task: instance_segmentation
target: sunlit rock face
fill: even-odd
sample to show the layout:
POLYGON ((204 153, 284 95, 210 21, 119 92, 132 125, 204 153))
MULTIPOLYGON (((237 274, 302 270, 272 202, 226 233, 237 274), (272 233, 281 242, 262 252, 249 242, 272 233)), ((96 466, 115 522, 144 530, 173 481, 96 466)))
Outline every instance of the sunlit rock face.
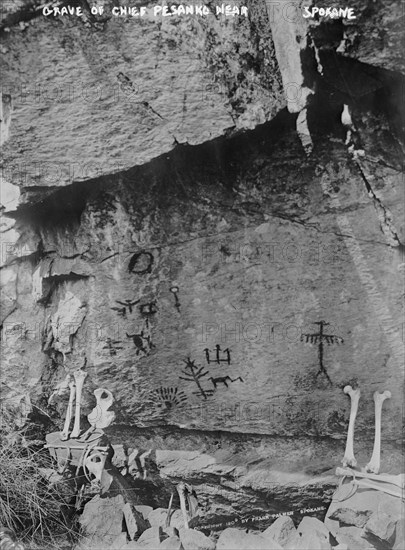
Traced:
POLYGON ((12 135, 4 151, 10 176, 25 186, 63 186, 75 181, 83 181, 105 174, 112 174, 146 162, 175 147, 176 143, 201 143, 236 129, 252 128, 271 119, 286 103, 284 98, 265 5, 251 5, 250 17, 192 16, 178 17, 146 16, 142 18, 112 17, 111 8, 120 3, 106 1, 104 17, 35 17, 22 26, 11 26, 7 35, 2 63, 2 86, 11 96, 14 106, 12 135), (64 129, 55 138, 55 128, 64 129))
MULTIPOLYGON (((249 19, 166 20, 160 24, 146 20, 137 26, 113 18, 89 27, 80 21, 31 19, 24 29, 11 26, 5 41, 6 83, 14 83, 16 64, 29 81, 64 90, 72 78, 87 90, 100 86, 107 92, 95 101, 43 98, 24 104, 17 98, 4 151, 8 180, 22 189, 6 213, 17 236, 2 248, 3 319, 1 375, 7 399, 62 427, 66 403, 50 408, 46 402, 54 387, 70 372, 83 365, 88 374, 84 390, 83 418, 94 407, 93 388, 107 387, 115 397, 116 422, 107 431, 113 444, 154 451, 148 460, 163 501, 167 504, 174 482, 184 478, 198 488, 208 508, 222 514, 322 506, 333 488, 333 470, 343 457, 350 403, 342 388, 349 384, 363 390, 355 430, 355 452, 360 464, 366 464, 371 456, 374 434, 374 391, 390 390, 392 396, 383 407, 382 470, 396 474, 400 467, 402 383, 403 379, 402 289, 404 229, 402 212, 401 135, 395 104, 402 76, 334 54, 335 44, 321 44, 312 23, 307 23, 315 45, 303 45, 302 85, 311 90, 303 106, 311 150, 305 149, 297 128, 297 115, 282 94, 284 65, 275 58, 282 36, 273 42, 266 9, 254 6, 249 19), (19 55, 20 48, 36 45, 36 54, 19 55), (358 77, 349 89, 340 83, 354 74, 358 77), (88 171, 77 173, 70 168, 86 164, 88 171), (214 96, 201 100, 201 88, 214 96)), ((163 505, 151 490, 152 505, 163 505)))

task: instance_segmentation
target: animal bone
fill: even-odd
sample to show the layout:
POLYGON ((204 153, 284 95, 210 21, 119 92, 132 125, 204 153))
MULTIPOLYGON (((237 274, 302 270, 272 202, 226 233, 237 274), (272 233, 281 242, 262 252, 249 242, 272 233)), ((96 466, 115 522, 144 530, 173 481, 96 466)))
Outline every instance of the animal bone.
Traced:
POLYGON ((94 475, 96 480, 99 482, 101 481, 101 476, 104 468, 107 454, 96 451, 89 455, 84 461, 84 467, 88 469, 88 471, 94 475))
POLYGON ((186 488, 185 484, 181 481, 176 487, 180 500, 180 506, 183 517, 185 529, 189 529, 188 521, 188 517, 185 498, 186 488))
POLYGON ((96 406, 88 416, 88 420, 91 425, 101 429, 108 427, 112 423, 115 418, 115 413, 112 411, 108 411, 109 407, 113 404, 114 399, 112 393, 108 390, 103 388, 99 388, 93 391, 96 398, 96 406))
POLYGON ((335 474, 339 476, 358 478, 365 478, 370 480, 374 480, 398 486, 405 490, 405 474, 392 475, 388 474, 375 474, 357 471, 346 468, 337 467, 335 474))
POLYGON ((112 411, 108 411, 114 400, 112 393, 108 390, 103 388, 99 388, 93 391, 96 398, 96 405, 87 417, 91 427, 83 434, 82 439, 88 439, 86 438, 97 429, 102 429, 107 427, 115 420, 115 413, 112 411))
POLYGON ((403 496, 403 492, 400 488, 396 489, 394 487, 390 487, 380 483, 374 482, 371 480, 352 480, 352 485, 362 488, 374 489, 379 491, 384 492, 393 496, 400 498, 403 496))
POLYGON ((173 491, 171 494, 167 511, 167 514, 165 522, 165 527, 169 527, 170 525, 171 514, 172 506, 174 495, 173 491))
POLYGON ((71 433, 71 438, 78 438, 80 434, 80 423, 81 401, 81 397, 84 381, 87 375, 87 373, 79 369, 73 373, 76 385, 76 392, 75 415, 75 419, 73 429, 71 433))
POLYGON ((180 501, 180 506, 182 513, 184 521, 185 528, 188 529, 189 527, 188 522, 189 518, 192 519, 196 514, 198 507, 198 499, 196 494, 192 486, 181 481, 176 487, 179 495, 180 501), (187 509, 187 504, 188 506, 188 512, 187 509))
POLYGON ((73 411, 73 404, 75 397, 75 384, 72 380, 69 384, 70 392, 69 400, 66 415, 63 431, 61 432, 60 437, 61 440, 67 440, 69 435, 69 429, 72 417, 73 411))
POLYGON ((342 462, 343 466, 349 466, 354 467, 357 465, 357 461, 354 456, 354 426, 357 413, 360 396, 360 389, 353 390, 351 386, 349 385, 344 388, 343 392, 350 396, 351 400, 351 409, 350 414, 348 431, 345 452, 342 462))
POLYGON ((378 475, 380 468, 381 440, 381 419, 382 407, 383 403, 387 398, 391 398, 391 394, 388 390, 381 393, 380 394, 377 390, 374 394, 375 410, 375 435, 374 446, 372 456, 369 462, 366 466, 366 472, 370 472, 378 475))

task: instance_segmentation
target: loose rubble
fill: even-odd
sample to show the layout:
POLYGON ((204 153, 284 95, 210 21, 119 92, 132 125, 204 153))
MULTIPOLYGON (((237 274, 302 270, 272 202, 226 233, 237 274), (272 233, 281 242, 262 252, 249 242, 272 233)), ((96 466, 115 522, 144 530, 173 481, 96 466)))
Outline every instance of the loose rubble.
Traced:
POLYGON ((153 509, 147 506, 135 506, 139 514, 142 509, 144 520, 149 527, 143 530, 141 525, 135 531, 134 524, 123 523, 125 505, 121 496, 104 498, 96 496, 86 504, 81 519, 85 537, 74 550, 101 549, 108 548, 146 550, 318 550, 355 550, 360 549, 375 550, 398 550, 404 547, 404 532, 401 517, 404 513, 404 504, 396 497, 371 489, 365 489, 358 492, 343 502, 333 500, 323 522, 311 516, 304 516, 296 527, 290 516, 282 516, 277 519, 266 529, 261 532, 240 527, 229 527, 220 532, 212 532, 207 535, 195 528, 185 529, 180 510, 176 510, 173 515, 175 525, 166 526, 167 512, 164 508, 153 509), (135 534, 135 540, 128 540, 135 534))

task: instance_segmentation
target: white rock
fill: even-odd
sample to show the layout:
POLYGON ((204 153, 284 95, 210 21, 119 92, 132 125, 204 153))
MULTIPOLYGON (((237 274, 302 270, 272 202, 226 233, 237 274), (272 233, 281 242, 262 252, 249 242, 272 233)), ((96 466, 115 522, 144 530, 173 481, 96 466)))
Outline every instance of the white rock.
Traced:
POLYGON ((19 186, 10 183, 2 177, 1 180, 1 197, 0 206, 3 207, 5 212, 15 211, 18 205, 21 192, 19 186))
POLYGON ((172 536, 162 541, 159 547, 159 550, 184 550, 184 548, 179 538, 174 536, 172 536))
POLYGON ((363 532, 363 529, 351 526, 343 526, 345 527, 340 527, 335 536, 335 537, 339 544, 347 545, 350 550, 352 549, 359 550, 365 549, 369 550, 373 546, 362 536, 363 532))
POLYGON ((172 528, 181 529, 185 527, 184 524, 184 519, 181 510, 176 510, 171 514, 170 521, 170 527, 172 528))
POLYGON ((216 550, 281 550, 282 546, 275 541, 268 537, 265 537, 259 534, 251 533, 247 533, 241 529, 233 528, 226 528, 221 534, 217 542, 216 550))
POLYGON ((327 527, 321 521, 316 518, 305 516, 302 520, 297 528, 298 533, 302 535, 307 533, 311 534, 316 532, 324 536, 325 539, 329 541, 329 535, 330 533, 327 527))
POLYGON ((135 505, 135 509, 139 512, 141 513, 145 520, 146 519, 147 519, 149 514, 153 511, 153 508, 151 506, 143 505, 135 505))
POLYGON ((379 512, 374 512, 367 522, 364 529, 366 533, 370 533, 376 536, 380 539, 388 543, 393 542, 396 526, 396 521, 389 515, 381 511, 379 512))
POLYGON ((180 539, 184 550, 215 550, 215 542, 209 538, 201 532, 193 529, 180 529, 179 532, 180 539))
POLYGON ((99 538, 105 536, 109 537, 118 535, 122 532, 124 499, 121 494, 115 497, 101 498, 98 494, 85 505, 83 513, 80 517, 80 522, 86 535, 93 535, 99 538))
POLYGON ((165 527, 167 516, 167 509, 162 508, 158 508, 153 510, 148 514, 147 518, 151 526, 160 526, 165 527))
POLYGON ((261 534, 264 538, 273 540, 280 544, 283 548, 288 548, 290 542, 295 536, 297 531, 291 518, 287 516, 281 516, 270 526, 261 534))
POLYGON ((161 527, 157 526, 154 526, 146 530, 145 530, 136 542, 139 545, 145 548, 150 548, 156 550, 160 545, 164 538, 161 527))

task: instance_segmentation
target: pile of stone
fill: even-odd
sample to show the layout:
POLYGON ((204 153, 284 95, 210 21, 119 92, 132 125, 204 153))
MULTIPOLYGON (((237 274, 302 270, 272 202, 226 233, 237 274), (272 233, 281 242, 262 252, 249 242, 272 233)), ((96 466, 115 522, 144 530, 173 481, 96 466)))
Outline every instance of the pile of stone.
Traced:
POLYGON ((404 534, 404 525, 403 521, 405 509, 403 495, 392 495, 381 490, 369 489, 364 487, 345 500, 337 498, 331 503, 325 519, 325 524, 336 541, 347 546, 350 550, 355 549, 366 549, 375 548, 383 550, 393 549, 398 550, 405 547, 404 534))
POLYGON ((400 498, 372 489, 361 489, 345 500, 334 500, 329 509, 323 522, 313 517, 305 516, 296 528, 290 516, 281 516, 263 532, 253 532, 246 529, 232 527, 208 536, 195 529, 186 529, 181 511, 177 510, 171 515, 170 526, 167 526, 167 510, 163 508, 153 509, 149 506, 127 504, 121 495, 104 498, 96 496, 86 504, 81 519, 83 530, 85 536, 75 550, 97 549, 120 550, 290 550, 355 550, 359 549, 398 550, 405 547, 403 524, 404 510, 403 502, 400 498))

